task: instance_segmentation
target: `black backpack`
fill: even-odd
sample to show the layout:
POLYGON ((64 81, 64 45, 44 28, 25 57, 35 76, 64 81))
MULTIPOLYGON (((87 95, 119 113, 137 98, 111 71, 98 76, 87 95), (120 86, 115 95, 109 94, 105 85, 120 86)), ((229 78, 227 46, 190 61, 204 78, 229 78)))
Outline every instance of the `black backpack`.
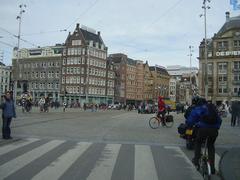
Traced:
POLYGON ((218 117, 217 111, 214 105, 212 104, 207 104, 208 113, 209 114, 202 116, 202 121, 208 124, 212 125, 217 123, 217 115, 218 117))

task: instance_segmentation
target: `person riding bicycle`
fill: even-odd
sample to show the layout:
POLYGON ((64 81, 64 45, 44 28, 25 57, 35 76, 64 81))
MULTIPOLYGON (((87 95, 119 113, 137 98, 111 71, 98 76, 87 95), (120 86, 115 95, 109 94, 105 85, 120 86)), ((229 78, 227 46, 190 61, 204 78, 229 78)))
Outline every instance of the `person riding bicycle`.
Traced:
POLYGON ((163 98, 164 97, 160 96, 158 98, 158 112, 157 117, 162 118, 162 122, 164 126, 165 124, 165 119, 164 119, 166 112, 166 106, 164 100, 163 102, 163 98))
POLYGON ((222 120, 219 116, 215 107, 212 103, 207 103, 207 101, 203 98, 199 98, 195 108, 193 108, 191 112, 187 118, 186 122, 188 126, 195 126, 197 131, 196 133, 195 150, 193 161, 194 165, 199 169, 199 160, 201 156, 201 146, 208 137, 207 143, 208 153, 208 157, 210 161, 211 171, 212 174, 215 174, 215 148, 214 144, 216 139, 218 135, 218 129, 220 128, 222 120))

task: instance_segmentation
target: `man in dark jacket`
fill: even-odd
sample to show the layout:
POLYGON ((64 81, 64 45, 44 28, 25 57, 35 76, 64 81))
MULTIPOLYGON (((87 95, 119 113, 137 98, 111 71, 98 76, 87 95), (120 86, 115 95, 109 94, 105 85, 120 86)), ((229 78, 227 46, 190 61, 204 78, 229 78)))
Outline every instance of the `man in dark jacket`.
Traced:
POLYGON ((193 159, 193 163, 199 168, 199 160, 201 156, 201 146, 206 139, 207 137, 208 139, 207 144, 208 150, 208 154, 210 162, 212 175, 213 174, 215 174, 215 164, 214 166, 215 158, 215 149, 214 144, 216 139, 218 135, 218 129, 220 128, 221 124, 222 121, 217 112, 214 105, 212 104, 208 104, 206 100, 202 99, 191 112, 186 121, 187 125, 190 126, 194 126, 199 130, 197 130, 195 146, 195 155, 193 159))
POLYGON ((10 126, 12 118, 16 118, 16 115, 14 103, 11 96, 10 92, 6 92, 5 97, 5 102, 4 102, 0 105, 0 109, 2 109, 2 121, 3 119, 2 128, 2 138, 5 139, 12 139, 11 134, 10 126))

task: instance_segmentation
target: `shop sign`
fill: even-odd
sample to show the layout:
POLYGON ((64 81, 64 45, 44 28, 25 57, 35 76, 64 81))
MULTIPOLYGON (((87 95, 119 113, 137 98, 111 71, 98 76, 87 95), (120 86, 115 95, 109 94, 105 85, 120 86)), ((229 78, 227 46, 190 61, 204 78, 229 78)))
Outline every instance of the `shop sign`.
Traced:
POLYGON ((240 55, 240 51, 227 51, 223 52, 216 52, 216 56, 239 56, 240 55))

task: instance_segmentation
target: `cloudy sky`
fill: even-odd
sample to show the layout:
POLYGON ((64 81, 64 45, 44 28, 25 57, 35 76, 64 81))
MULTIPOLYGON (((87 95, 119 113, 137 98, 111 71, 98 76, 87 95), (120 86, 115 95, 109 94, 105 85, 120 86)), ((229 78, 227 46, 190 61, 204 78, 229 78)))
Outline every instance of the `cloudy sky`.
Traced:
MULTIPOLYGON (((130 58, 148 61, 151 66, 156 64, 165 66, 170 65, 182 65, 189 66, 189 45, 194 46, 194 50, 192 60, 193 66, 198 66, 198 47, 200 42, 204 36, 204 18, 198 16, 203 13, 202 4, 204 0, 111 0, 15 0, 0 0, 0 50, 4 52, 4 64, 11 64, 12 49, 17 43, 17 38, 10 34, 18 34, 18 22, 16 18, 20 10, 18 6, 22 3, 27 5, 26 11, 23 15, 21 36, 26 42, 21 41, 20 48, 34 48, 34 46, 50 46, 59 43, 64 43, 69 31, 73 31, 77 22, 101 32, 101 35, 108 49, 108 53, 126 53, 130 58), (66 32, 61 30, 67 29, 66 32)), ((240 14, 240 11, 233 11, 230 5, 230 0, 211 0, 210 7, 207 14, 207 25, 208 37, 212 37, 221 27, 225 21, 225 12, 229 11, 231 16, 236 16, 240 14)))

